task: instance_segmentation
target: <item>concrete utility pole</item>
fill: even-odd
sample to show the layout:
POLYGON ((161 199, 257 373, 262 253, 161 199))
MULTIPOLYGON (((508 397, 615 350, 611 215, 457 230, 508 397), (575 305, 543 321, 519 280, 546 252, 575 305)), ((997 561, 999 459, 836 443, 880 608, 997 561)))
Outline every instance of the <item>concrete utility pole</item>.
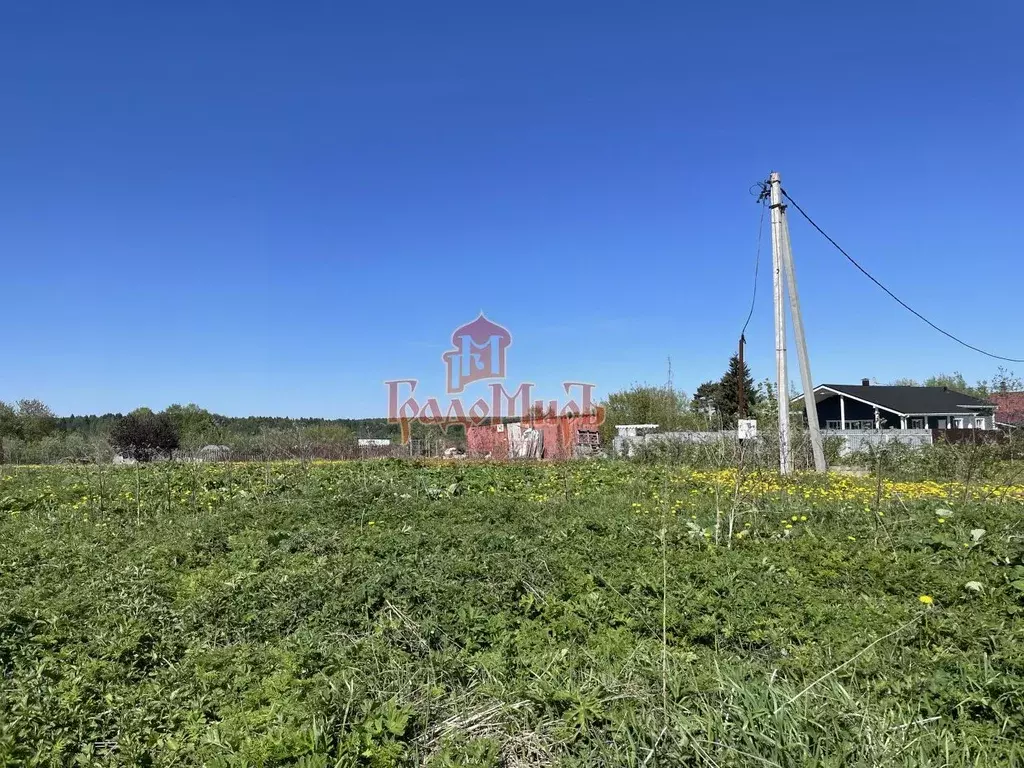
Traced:
POLYGON ((778 359, 780 422, 780 445, 785 445, 784 451, 780 447, 780 471, 785 474, 792 470, 792 460, 789 448, 788 382, 786 382, 785 313, 782 298, 782 278, 784 274, 787 285, 801 375, 812 452, 816 471, 824 472, 826 468, 821 435, 813 389, 813 384, 800 305, 785 208, 782 203, 781 180, 777 171, 770 176, 773 246, 773 263, 778 256, 774 274, 776 331, 776 346, 778 359))
POLYGON ((782 213, 782 229, 784 236, 784 245, 785 269, 798 358, 801 374, 808 428, 815 468, 816 472, 826 472, 826 467, 819 422, 817 413, 810 365, 800 307, 787 218, 783 206, 782 213))
POLYGON ((777 396, 779 412, 778 417, 779 448, 780 454, 780 473, 786 475, 791 472, 789 408, 786 344, 786 326, 784 300, 784 259, 783 252, 785 241, 783 234, 783 210, 780 174, 773 171, 770 176, 770 199, 772 246, 774 314, 775 335, 777 396))

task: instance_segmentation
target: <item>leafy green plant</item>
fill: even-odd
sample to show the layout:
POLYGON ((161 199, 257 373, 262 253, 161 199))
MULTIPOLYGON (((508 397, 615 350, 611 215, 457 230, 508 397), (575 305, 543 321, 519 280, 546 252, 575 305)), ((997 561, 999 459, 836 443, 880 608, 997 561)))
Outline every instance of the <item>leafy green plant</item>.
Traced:
POLYGON ((0 476, 0 752, 3 765, 219 766, 807 765, 1013 765, 1024 758, 1014 734, 1024 729, 1024 541, 1020 537, 1021 495, 930 480, 917 483, 855 479, 688 467, 677 463, 604 462, 515 464, 375 461, 367 462, 8 468, 0 476))

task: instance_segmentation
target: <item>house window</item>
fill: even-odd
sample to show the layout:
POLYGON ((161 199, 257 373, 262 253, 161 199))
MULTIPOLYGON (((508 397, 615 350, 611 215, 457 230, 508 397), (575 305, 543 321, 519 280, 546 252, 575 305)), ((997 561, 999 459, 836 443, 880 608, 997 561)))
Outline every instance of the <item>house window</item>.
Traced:
POLYGON ((923 417, 921 418, 910 418, 910 429, 921 429, 925 428, 925 421, 923 417))
POLYGON ((958 429, 964 429, 964 419, 961 417, 956 417, 952 419, 953 428, 958 429))
POLYGON ((835 430, 840 429, 840 420, 828 420, 826 423, 826 429, 835 430))
POLYGON ((577 435, 577 445, 595 450, 599 448, 600 444, 599 437, 599 432, 595 430, 578 430, 577 435))
POLYGON ((984 417, 975 417, 975 427, 978 429, 986 429, 984 417))

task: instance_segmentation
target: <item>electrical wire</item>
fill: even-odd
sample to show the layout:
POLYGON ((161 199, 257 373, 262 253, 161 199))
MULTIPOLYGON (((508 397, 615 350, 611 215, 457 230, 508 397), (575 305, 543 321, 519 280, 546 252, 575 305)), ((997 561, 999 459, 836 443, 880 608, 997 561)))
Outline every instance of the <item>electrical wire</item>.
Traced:
POLYGON ((763 240, 763 227, 765 210, 767 206, 766 202, 762 201, 761 214, 759 223, 757 244, 752 295, 750 307, 746 320, 741 331, 741 339, 745 338, 745 332, 752 317, 755 307, 757 292, 757 288, 761 247, 763 240))
POLYGON ((783 188, 781 193, 811 225, 815 229, 830 243, 852 264, 869 279, 900 305, 935 330, 952 340, 965 347, 988 357, 999 360, 1016 363, 1024 363, 1024 359, 1019 359, 995 354, 968 343, 940 327, 903 301, 864 268, 815 222, 783 188))

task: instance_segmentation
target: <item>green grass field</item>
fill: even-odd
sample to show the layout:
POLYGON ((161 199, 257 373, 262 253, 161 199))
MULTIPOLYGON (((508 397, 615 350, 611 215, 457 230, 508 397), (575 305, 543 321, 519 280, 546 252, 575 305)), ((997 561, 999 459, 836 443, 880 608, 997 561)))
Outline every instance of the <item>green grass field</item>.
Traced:
POLYGON ((421 464, 382 461, 361 463, 0 469, 0 755, 5 765, 600 766, 984 766, 1024 764, 1024 534, 1022 490, 813 476, 780 485, 778 478, 606 462, 530 465, 421 464))

